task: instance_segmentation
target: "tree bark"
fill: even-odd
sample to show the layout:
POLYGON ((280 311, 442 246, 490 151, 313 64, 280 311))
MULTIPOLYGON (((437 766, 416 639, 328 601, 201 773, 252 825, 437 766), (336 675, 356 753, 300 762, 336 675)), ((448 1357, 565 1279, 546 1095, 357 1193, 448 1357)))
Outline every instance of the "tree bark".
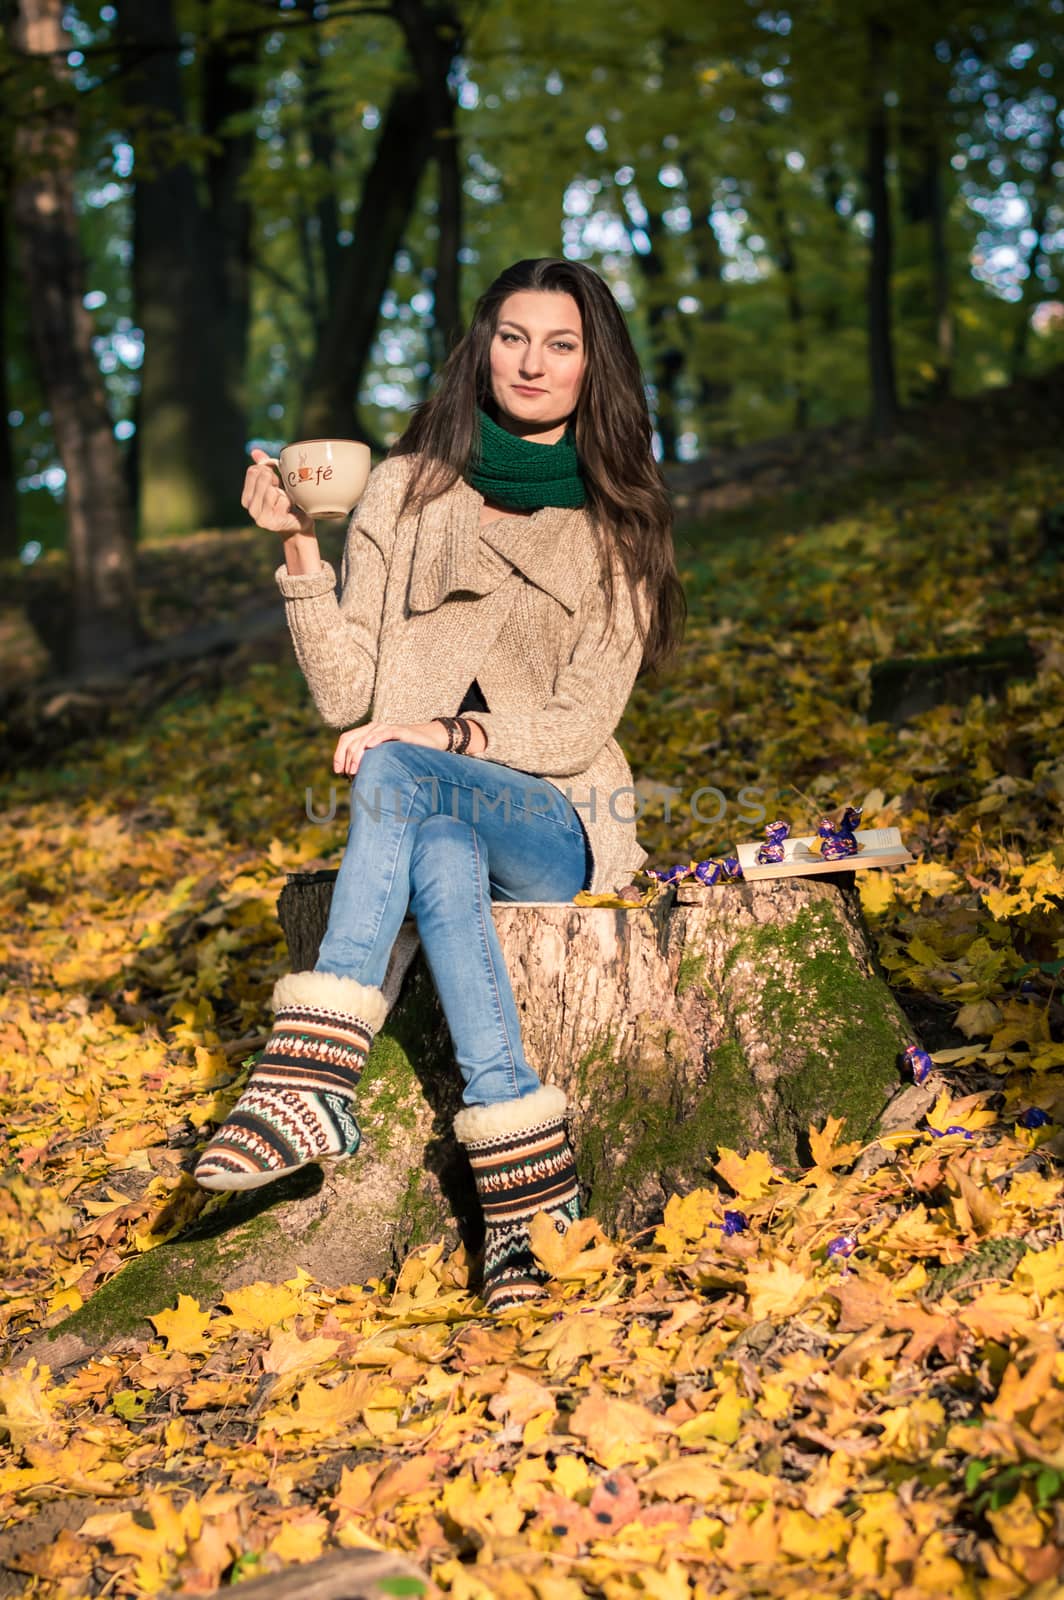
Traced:
POLYGON ((796 431, 804 431, 809 421, 808 393, 805 375, 807 352, 805 317, 796 257, 777 169, 771 152, 765 151, 764 178, 767 204, 772 221, 776 259, 784 284, 784 294, 794 367, 793 391, 794 395, 793 425, 796 431))
MULTIPOLYGON (((676 335, 676 312, 662 250, 667 238, 662 213, 643 203, 648 219, 645 231, 650 241, 650 250, 643 252, 635 250, 633 257, 647 286, 646 315, 650 349, 649 374, 656 396, 654 409, 663 462, 672 463, 678 459, 677 447, 680 429, 679 383, 686 361, 686 353, 676 335)), ((630 236, 635 230, 625 221, 630 236)))
POLYGON ((104 669, 138 640, 131 516, 119 453, 92 344, 92 321, 84 306, 85 280, 73 186, 79 153, 75 101, 62 64, 65 47, 61 0, 21 0, 10 30, 15 49, 32 58, 39 74, 29 114, 19 119, 14 142, 15 173, 12 207, 21 266, 27 288, 31 338, 66 477, 65 498, 73 596, 69 657, 56 665, 88 671, 104 669))
POLYGON ((886 55, 890 41, 889 29, 881 21, 870 22, 867 35, 869 89, 865 141, 867 199, 873 227, 867 278, 867 322, 872 429, 879 437, 890 435, 899 419, 894 357, 891 297, 893 250, 890 201, 887 168, 889 149, 889 129, 884 82, 886 55))
MULTIPOLYGON (((307 282, 308 306, 316 342, 321 339, 330 308, 337 298, 342 274, 345 248, 340 241, 340 215, 337 197, 335 164, 336 140, 331 109, 322 83, 323 71, 320 30, 311 27, 301 65, 303 84, 306 134, 314 167, 320 169, 330 180, 317 201, 316 216, 325 289, 324 306, 318 303, 316 265, 308 259, 313 253, 307 240, 304 269, 307 282)), ((300 9, 312 21, 316 0, 302 0, 300 9)))
POLYGON ((134 204, 133 297, 146 344, 137 407, 140 532, 148 537, 237 522, 246 442, 245 373, 249 310, 250 220, 239 188, 251 150, 251 134, 223 135, 225 120, 252 103, 237 70, 251 59, 252 45, 208 46, 204 57, 202 132, 222 144, 209 155, 202 179, 181 149, 190 116, 179 60, 179 38, 173 0, 131 0, 121 11, 122 36, 135 65, 126 76, 130 110, 137 122, 134 204))
MULTIPOLYGON (((919 1116, 931 1093, 901 1086, 900 1062, 912 1033, 875 965, 851 875, 667 891, 649 907, 629 912, 561 904, 494 904, 493 914, 512 982, 528 1058, 543 1078, 565 1089, 585 1204, 609 1229, 641 1230, 659 1220, 669 1195, 707 1184, 717 1146, 764 1149, 785 1165, 807 1160, 809 1126, 833 1114, 845 1118, 847 1138, 870 1139, 892 1103, 902 1117, 919 1116)), ((58 1330, 99 1344, 181 1291, 207 1299, 238 1285, 290 1276, 300 1265, 326 1284, 357 1282, 392 1271, 414 1244, 446 1236, 476 1249, 482 1225, 468 1164, 451 1131, 462 1091, 448 1031, 411 922, 397 939, 383 988, 390 1012, 372 1047, 360 1085, 359 1113, 366 1141, 358 1156, 322 1175, 316 1168, 232 1200, 211 1227, 198 1226, 129 1265, 58 1330)), ((290 877, 278 904, 295 971, 311 967, 324 929, 335 873, 290 877)))
POLYGON ((299 437, 364 437, 357 413, 358 393, 375 337, 381 301, 389 282, 393 262, 414 206, 423 173, 432 155, 432 132, 425 116, 422 85, 406 80, 395 88, 380 128, 374 156, 363 184, 354 232, 354 244, 344 252, 344 271, 309 370, 298 429, 299 437))
POLYGON ((948 243, 948 203, 942 178, 941 154, 937 139, 928 143, 926 155, 929 198, 929 249, 935 328, 935 393, 943 399, 952 392, 956 337, 951 295, 949 250, 948 243))
POLYGON ((463 195, 455 97, 449 82, 450 69, 463 44, 463 29, 457 13, 448 0, 393 0, 394 11, 404 33, 407 50, 422 87, 426 118, 430 121, 437 176, 437 227, 433 325, 430 340, 433 366, 439 366, 462 333, 459 254, 462 240, 463 195))
POLYGON ((724 262, 718 238, 712 224, 713 195, 703 177, 701 160, 690 152, 684 163, 691 220, 690 242, 696 268, 699 298, 702 304, 701 325, 711 332, 697 363, 697 404, 700 412, 708 415, 711 425, 722 420, 726 414, 731 395, 732 385, 727 365, 719 365, 726 352, 725 342, 717 337, 726 319, 727 301, 723 272, 724 262))
POLYGON ((926 101, 915 100, 902 124, 903 178, 901 188, 902 209, 905 222, 927 230, 927 255, 930 295, 921 296, 921 304, 929 305, 930 342, 934 351, 935 378, 930 391, 938 399, 951 392, 954 360, 955 331, 950 288, 946 194, 942 179, 942 161, 939 135, 930 119, 940 114, 941 98, 945 96, 947 86, 942 87, 939 101, 929 107, 926 101))
POLYGON ((1054 102, 1051 115, 1051 131, 1036 182, 1035 196, 1030 225, 1036 239, 1026 263, 1027 269, 1014 330, 1009 363, 1010 381, 1015 382, 1025 373, 1032 307, 1038 298, 1039 285, 1038 268, 1045 252, 1045 238, 1051 209, 1058 195, 1053 172, 1060 156, 1062 139, 1058 105, 1054 102))
POLYGON ((252 76, 258 48, 256 39, 214 40, 205 48, 203 60, 203 133, 207 142, 205 215, 219 340, 213 364, 215 380, 224 390, 224 421, 241 454, 229 458, 225 466, 223 507, 238 499, 246 444, 248 400, 247 378, 250 323, 252 210, 244 188, 256 138, 250 126, 235 129, 231 123, 254 110, 257 96, 252 76))
POLYGON ((8 386, 7 316, 9 285, 8 251, 9 229, 7 196, 10 188, 10 170, 6 164, 0 170, 0 560, 16 559, 20 550, 18 498, 10 427, 7 421, 11 408, 8 386))

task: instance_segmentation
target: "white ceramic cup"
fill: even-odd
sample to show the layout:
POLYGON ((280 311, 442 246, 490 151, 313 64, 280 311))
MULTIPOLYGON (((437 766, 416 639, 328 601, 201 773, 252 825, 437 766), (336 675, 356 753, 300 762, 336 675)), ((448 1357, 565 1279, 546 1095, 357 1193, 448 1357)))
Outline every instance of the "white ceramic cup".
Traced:
POLYGON ((371 454, 368 445, 354 440, 316 439, 293 442, 281 450, 278 458, 269 458, 269 464, 274 466, 291 501, 312 518, 323 520, 345 519, 361 498, 371 471, 371 454))

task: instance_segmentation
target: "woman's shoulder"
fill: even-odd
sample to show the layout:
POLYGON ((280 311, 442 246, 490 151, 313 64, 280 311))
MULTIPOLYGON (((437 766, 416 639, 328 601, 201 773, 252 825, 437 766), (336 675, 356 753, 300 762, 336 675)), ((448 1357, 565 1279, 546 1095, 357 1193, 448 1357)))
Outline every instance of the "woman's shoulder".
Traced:
POLYGON ((409 455, 389 455, 383 457, 371 471, 363 497, 363 504, 368 497, 381 501, 393 497, 401 499, 416 463, 416 457, 409 455))

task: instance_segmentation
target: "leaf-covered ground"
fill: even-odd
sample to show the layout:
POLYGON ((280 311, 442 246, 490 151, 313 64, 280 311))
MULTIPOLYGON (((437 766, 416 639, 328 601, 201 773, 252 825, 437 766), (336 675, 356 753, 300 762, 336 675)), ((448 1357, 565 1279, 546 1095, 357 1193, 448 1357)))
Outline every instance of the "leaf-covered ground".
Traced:
MULTIPOLYGON (((896 1137, 876 1166, 834 1125, 811 1131, 809 1170, 775 1170, 763 1155, 706 1150, 705 1187, 671 1203, 661 1227, 631 1240, 603 1240, 592 1224, 542 1245, 558 1275, 549 1299, 493 1322, 468 1291, 466 1262, 430 1248, 410 1258, 395 1281, 326 1289, 303 1279, 231 1293, 221 1305, 159 1305, 151 1328, 66 1377, 24 1351, 135 1254, 181 1227, 205 1198, 181 1176, 208 1127, 232 1102, 265 1028, 267 995, 286 962, 273 906, 286 869, 338 858, 343 831, 307 820, 306 790, 328 803, 330 735, 317 724, 282 636, 188 682, 181 694, 19 773, 3 786, 0 907, 5 932, 0 1073, 5 1169, 0 1208, 7 1291, 0 1320, 10 1359, 0 1378, 0 1559, 16 1592, 46 1600, 203 1592, 344 1545, 405 1551, 457 1600, 747 1596, 1057 1596, 1064 1528, 1064 1209, 1062 1205, 1064 882, 1064 580, 1040 514, 1064 501, 1060 455, 998 443, 959 489, 924 459, 906 484, 855 484, 832 508, 793 498, 682 531, 691 620, 681 662, 664 684, 638 686, 620 735, 649 799, 641 833, 657 865, 708 855, 756 832, 738 791, 756 785, 766 810, 805 828, 827 804, 863 800, 866 825, 899 825, 918 864, 860 880, 870 926, 894 988, 935 1052, 937 1103, 925 1123, 896 1137), (1039 671, 998 698, 936 708, 897 727, 865 720, 871 663, 888 656, 966 649, 1020 628, 1033 644, 1039 671), (693 819, 688 797, 712 784, 730 807, 718 825, 693 819)), ((272 551, 250 549, 267 594, 272 551)), ((196 581, 210 583, 210 557, 196 552, 196 581)))

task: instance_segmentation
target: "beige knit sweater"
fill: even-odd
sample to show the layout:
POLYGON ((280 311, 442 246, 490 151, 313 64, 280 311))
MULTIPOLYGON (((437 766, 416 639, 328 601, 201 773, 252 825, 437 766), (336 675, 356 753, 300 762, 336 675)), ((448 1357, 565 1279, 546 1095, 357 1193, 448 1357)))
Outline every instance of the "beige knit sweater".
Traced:
POLYGON ((419 513, 398 514, 412 458, 395 457, 376 467, 348 528, 339 599, 332 565, 310 575, 276 571, 296 654, 323 720, 338 729, 366 721, 417 722, 455 713, 474 677, 478 680, 490 711, 474 714, 488 741, 479 758, 546 779, 570 798, 586 829, 594 858, 592 892, 606 892, 623 887, 648 856, 636 839, 631 771, 612 734, 626 706, 642 657, 630 587, 616 558, 614 634, 604 642, 606 611, 590 524, 584 511, 546 507, 529 518, 505 516, 481 529, 482 496, 462 481, 419 513))

